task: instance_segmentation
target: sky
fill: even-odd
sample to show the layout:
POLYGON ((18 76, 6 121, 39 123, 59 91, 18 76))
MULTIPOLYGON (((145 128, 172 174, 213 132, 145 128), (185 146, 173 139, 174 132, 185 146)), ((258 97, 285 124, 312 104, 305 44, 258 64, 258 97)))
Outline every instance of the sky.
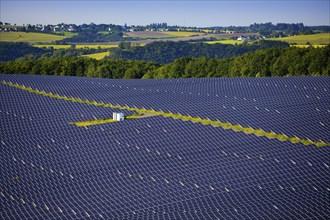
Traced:
POLYGON ((146 25, 152 23, 159 23, 166 22, 170 25, 177 25, 198 27, 219 26, 247 26, 253 23, 263 23, 267 22, 278 23, 303 23, 310 26, 315 25, 330 25, 330 0, 259 0, 255 1, 245 0, 231 0, 233 1, 219 0, 204 1, 196 0, 177 0, 157 1, 123 0, 119 1, 111 0, 96 1, 62 0, 39 0, 35 1, 25 0, 0 0, 0 21, 19 25, 26 24, 57 24, 62 23, 88 24, 92 22, 96 24, 114 24, 123 25, 126 23, 129 25, 146 25))

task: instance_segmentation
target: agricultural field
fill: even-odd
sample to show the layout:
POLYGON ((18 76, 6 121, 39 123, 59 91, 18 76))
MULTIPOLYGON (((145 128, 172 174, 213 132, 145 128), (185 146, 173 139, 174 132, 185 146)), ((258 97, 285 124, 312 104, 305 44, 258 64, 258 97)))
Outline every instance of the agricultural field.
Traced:
POLYGON ((244 41, 240 41, 229 39, 222 39, 224 40, 210 41, 209 41, 205 43, 212 44, 220 43, 223 44, 229 44, 233 45, 238 44, 242 44, 243 42, 244 41))
POLYGON ((51 43, 58 40, 62 40, 68 37, 64 36, 40 33, 26 32, 0 32, 0 41, 14 42, 18 42, 37 43, 51 43))
POLYGON ((59 34, 64 34, 64 36, 69 38, 70 37, 77 36, 78 34, 79 33, 71 32, 55 32, 59 34))
POLYGON ((167 35, 173 36, 176 37, 187 37, 198 36, 203 35, 206 33, 196 32, 189 32, 173 31, 166 31, 168 32, 163 32, 167 35))
POLYGON ((110 33, 107 31, 99 31, 98 34, 102 34, 106 35, 110 33))
POLYGON ((158 38, 158 39, 167 38, 176 38, 181 37, 179 38, 186 37, 199 36, 204 34, 205 33, 195 32, 189 32, 171 31, 162 32, 150 31, 142 31, 138 32, 127 32, 126 35, 128 37, 138 37, 143 39, 145 38, 149 38, 153 39, 158 38))
POLYGON ((165 32, 148 31, 140 31, 138 32, 128 32, 126 33, 126 37, 133 37, 137 38, 146 39, 150 38, 153 39, 158 39, 167 38, 176 37, 174 36, 173 36, 165 34, 165 32))
POLYGON ((327 219, 330 215, 329 186, 330 123, 329 119, 330 77, 241 78, 211 78, 144 80, 132 80, 33 75, 7 75, 0 75, 1 106, 0 111, 0 134, 2 183, 1 192, 2 204, 1 219, 25 219, 27 215, 32 219, 236 219, 327 219), (126 120, 114 121, 112 115, 116 112, 124 113, 126 120))
POLYGON ((306 45, 308 41, 311 44, 316 46, 319 45, 325 45, 330 44, 330 33, 318 33, 320 34, 304 35, 300 35, 287 37, 279 38, 270 38, 270 40, 274 40, 283 41, 290 43, 290 44, 305 45, 306 45))
POLYGON ((110 55, 110 53, 108 50, 107 52, 93 53, 95 54, 82 55, 85 57, 93 58, 98 60, 110 55))

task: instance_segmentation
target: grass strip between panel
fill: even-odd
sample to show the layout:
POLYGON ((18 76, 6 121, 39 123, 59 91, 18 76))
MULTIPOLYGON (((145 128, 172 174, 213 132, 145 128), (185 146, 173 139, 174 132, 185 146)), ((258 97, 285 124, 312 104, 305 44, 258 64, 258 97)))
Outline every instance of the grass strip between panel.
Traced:
MULTIPOLYGON (((37 89, 33 89, 24 85, 14 84, 10 82, 2 82, 3 84, 36 94, 44 96, 78 103, 110 108, 124 110, 134 111, 140 114, 145 114, 157 116, 169 117, 175 119, 179 119, 185 121, 189 121, 195 123, 200 123, 204 125, 210 125, 214 127, 220 127, 225 129, 229 129, 238 132, 243 132, 246 134, 252 134, 258 136, 264 136, 270 139, 277 139, 281 141, 288 141, 292 143, 298 143, 306 145, 314 145, 318 147, 330 146, 330 143, 326 143, 322 141, 313 141, 309 139, 304 138, 302 139, 296 136, 290 137, 284 134, 279 134, 272 132, 265 131, 261 129, 254 129, 250 127, 244 127, 238 124, 236 125, 232 124, 229 122, 223 122, 216 120, 205 119, 198 117, 192 117, 188 115, 182 115, 178 113, 167 112, 161 111, 157 111, 153 109, 149 109, 133 107, 117 105, 114 105, 110 103, 106 103, 86 100, 81 100, 80 98, 76 98, 63 96, 49 92, 41 91, 37 89)), ((87 126, 95 124, 100 124, 114 122, 112 119, 101 119, 84 122, 72 122, 78 126, 87 126)), ((135 116, 138 118, 141 116, 135 116)))
MULTIPOLYGON (((113 120, 113 118, 105 118, 103 119, 98 119, 83 121, 75 122, 71 122, 68 124, 73 124, 79 127, 85 127, 89 126, 102 124, 111 123, 120 122, 116 120, 113 120)), ((143 117, 143 115, 139 114, 135 114, 131 115, 125 116, 125 120, 129 120, 136 119, 143 117)))

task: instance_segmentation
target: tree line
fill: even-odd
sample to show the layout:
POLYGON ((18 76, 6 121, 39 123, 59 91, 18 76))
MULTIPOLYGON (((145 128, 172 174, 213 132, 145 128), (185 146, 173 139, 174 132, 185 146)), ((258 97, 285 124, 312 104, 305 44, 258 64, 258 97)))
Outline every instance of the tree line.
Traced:
POLYGON ((270 48, 246 53, 240 56, 220 59, 219 58, 195 57, 181 57, 168 64, 159 64, 155 62, 150 62, 138 60, 116 59, 107 59, 97 60, 89 58, 77 57, 72 57, 66 58, 62 57, 54 58, 47 58, 35 60, 31 60, 17 59, 19 60, 0 63, 0 73, 9 74, 32 74, 93 77, 108 78, 178 78, 201 77, 269 77, 292 76, 330 76, 330 45, 322 48, 312 48, 314 47, 302 48, 291 47, 285 48, 270 48))
POLYGON ((236 56, 241 55, 248 52, 274 47, 289 47, 289 43, 278 41, 263 41, 254 42, 251 44, 232 45, 220 44, 194 43, 184 42, 174 42, 170 41, 162 42, 154 42, 142 47, 130 47, 128 42, 125 45, 125 47, 111 48, 110 58, 118 58, 134 60, 141 60, 155 62, 162 64, 170 63, 177 59, 181 57, 190 56, 195 57, 218 58, 228 58, 236 56))
POLYGON ((135 61, 118 59, 114 60, 98 60, 90 58, 78 57, 59 57, 57 58, 49 58, 34 60, 29 60, 19 59, 12 61, 0 63, 0 73, 11 74, 25 74, 48 75, 71 76, 97 77, 100 78, 142 78, 145 73, 159 67, 156 63, 140 61, 135 61))
POLYGON ((323 48, 315 48, 311 47, 307 48, 298 48, 294 47, 286 48, 273 48, 251 52, 243 55, 231 58, 224 58, 224 59, 200 57, 201 58, 187 57, 179 58, 172 63, 164 65, 145 74, 142 78, 181 78, 204 77, 272 77, 295 76, 330 76, 330 45, 323 48))
MULTIPOLYGON (((184 42, 174 42, 168 41, 166 42, 154 42, 142 47, 132 46, 131 42, 121 42, 118 47, 111 49, 111 55, 109 58, 121 59, 140 60, 155 62, 162 64, 173 62, 175 59, 186 56, 214 58, 227 58, 243 54, 247 52, 273 47, 289 47, 288 43, 276 41, 261 41, 250 44, 235 45, 198 43, 184 42)), ((78 49, 73 45, 67 49, 54 49, 53 47, 47 48, 37 48, 25 43, 0 42, 0 62, 12 60, 19 58, 27 60, 34 60, 46 58, 69 57, 78 56, 95 53, 108 51, 110 49, 94 48, 82 48, 78 49)))
POLYGON ((77 36, 73 36, 69 38, 66 38, 62 40, 55 41, 56 44, 78 43, 82 43, 105 42, 110 42, 119 41, 128 40, 131 38, 127 38, 127 39, 123 37, 123 32, 117 32, 113 31, 104 33, 100 33, 92 31, 87 31, 85 32, 79 32, 77 36))
POLYGON ((20 42, 16 43, 10 42, 0 42, 0 62, 8 61, 18 59, 29 60, 33 60, 49 58, 66 57, 71 57, 84 55, 108 51, 108 49, 99 47, 100 48, 87 48, 89 47, 77 49, 75 45, 71 45, 71 47, 67 49, 56 49, 56 50, 52 47, 43 47, 41 48, 35 47, 27 43, 20 42))

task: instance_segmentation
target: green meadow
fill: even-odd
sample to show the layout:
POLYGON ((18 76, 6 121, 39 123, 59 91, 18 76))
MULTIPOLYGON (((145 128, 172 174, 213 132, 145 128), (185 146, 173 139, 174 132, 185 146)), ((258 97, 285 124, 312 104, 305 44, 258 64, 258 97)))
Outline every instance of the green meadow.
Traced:
POLYGON ((3 42, 18 42, 37 43, 51 43, 58 40, 62 40, 68 37, 66 36, 61 36, 57 35, 40 33, 28 32, 0 32, 0 41, 3 42))
POLYGON ((223 39, 225 40, 210 41, 209 41, 205 43, 212 44, 220 43, 223 44, 231 44, 233 45, 238 44, 242 44, 243 42, 244 41, 239 41, 231 39, 223 39))
POLYGON ((270 38, 267 40, 271 40, 284 41, 290 43, 290 44, 305 45, 309 42, 310 44, 315 45, 323 45, 330 44, 330 33, 318 33, 320 34, 302 35, 292 36, 280 38, 270 38))
POLYGON ((110 52, 108 51, 106 52, 96 53, 85 55, 82 56, 85 57, 93 58, 98 60, 104 58, 105 56, 109 56, 110 54, 110 52))

